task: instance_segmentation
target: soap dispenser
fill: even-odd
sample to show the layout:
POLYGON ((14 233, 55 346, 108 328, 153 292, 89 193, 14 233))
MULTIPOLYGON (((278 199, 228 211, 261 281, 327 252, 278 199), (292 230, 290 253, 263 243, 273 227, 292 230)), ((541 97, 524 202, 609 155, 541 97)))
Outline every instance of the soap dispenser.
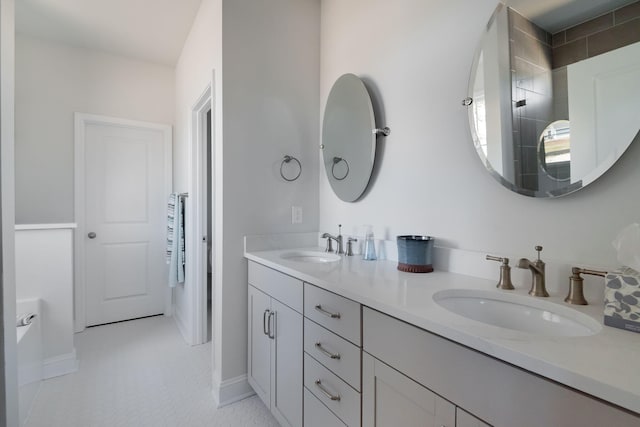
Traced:
POLYGON ((365 260, 377 260, 375 245, 374 234, 371 226, 366 226, 365 239, 364 243, 363 258, 365 260))

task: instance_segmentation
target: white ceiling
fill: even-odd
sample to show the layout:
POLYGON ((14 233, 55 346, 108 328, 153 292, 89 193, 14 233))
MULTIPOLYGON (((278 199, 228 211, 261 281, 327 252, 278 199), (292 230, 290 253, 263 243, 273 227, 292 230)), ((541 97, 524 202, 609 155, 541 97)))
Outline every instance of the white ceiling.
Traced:
POLYGON ((16 32, 75 46, 88 48, 169 65, 175 65, 202 0, 17 0, 16 5, 16 32))

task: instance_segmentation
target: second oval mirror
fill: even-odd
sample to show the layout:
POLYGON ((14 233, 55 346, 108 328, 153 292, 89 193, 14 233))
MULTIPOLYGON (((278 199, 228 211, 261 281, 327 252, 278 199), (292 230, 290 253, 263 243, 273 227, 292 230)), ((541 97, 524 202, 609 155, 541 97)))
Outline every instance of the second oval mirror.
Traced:
POLYGON ((639 135, 640 105, 640 2, 625 0, 595 0, 588 2, 564 0, 512 0, 499 5, 491 18, 475 59, 465 105, 469 105, 469 121, 476 149, 487 169, 501 184, 515 192, 534 197, 557 197, 573 192, 591 183, 609 169, 639 135))

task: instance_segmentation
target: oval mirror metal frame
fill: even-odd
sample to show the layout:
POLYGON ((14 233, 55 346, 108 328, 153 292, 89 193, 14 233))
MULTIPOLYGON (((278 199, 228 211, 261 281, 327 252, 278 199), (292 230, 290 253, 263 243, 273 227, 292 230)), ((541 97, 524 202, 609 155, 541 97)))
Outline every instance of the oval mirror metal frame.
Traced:
POLYGON ((362 196, 369 184, 375 161, 377 131, 375 127, 375 120, 373 108, 370 96, 362 80, 353 74, 344 74, 336 80, 329 94, 325 109, 323 122, 322 139, 323 160, 327 177, 334 192, 341 200, 348 202, 354 202, 362 196))
MULTIPOLYGON (((608 151, 593 161, 587 151, 587 161, 582 160, 581 168, 571 165, 573 177, 569 179, 552 179, 539 160, 539 147, 540 135, 528 143, 516 145, 515 141, 523 135, 515 137, 514 110, 525 105, 527 101, 521 101, 522 95, 512 96, 512 90, 521 90, 512 79, 512 68, 509 41, 511 35, 504 40, 500 37, 496 37, 497 47, 485 53, 485 43, 491 31, 497 31, 495 26, 502 26, 500 31, 508 31, 509 20, 507 8, 503 3, 499 3, 488 24, 476 51, 471 71, 468 88, 468 97, 462 102, 468 109, 469 128, 478 155, 488 172, 505 187, 517 193, 536 198, 550 198, 562 196, 572 193, 590 184, 612 167, 634 141, 640 139, 640 131, 632 126, 621 129, 614 127, 619 144, 612 143, 608 151), (498 61, 501 66, 492 67, 496 70, 494 82, 484 81, 484 62, 487 56, 498 61), (497 95, 487 102, 477 102, 475 89, 478 77, 483 79, 479 85, 482 95, 490 89, 495 89, 497 95), (517 185, 517 182, 525 182, 525 163, 531 180, 538 182, 535 188, 517 185), (496 145, 497 149, 491 152, 488 145, 493 141, 498 140, 500 145, 496 145), (487 110, 491 112, 494 121, 487 127, 487 110), (525 148, 530 149, 532 158, 524 157, 525 148), (521 151, 519 159, 515 153, 516 149, 521 151), (584 164, 594 164, 589 168, 584 168, 584 164), (485 128, 478 131, 477 126, 485 128), (521 163, 514 165, 516 159, 521 163)), ((577 145, 585 139, 573 136, 574 126, 583 129, 587 127, 574 120, 571 124, 571 161, 575 162, 576 154, 573 150, 585 152, 585 146, 597 148, 596 136, 590 137, 589 144, 577 145)), ((549 123, 541 127, 540 131, 551 123, 561 119, 571 119, 571 117, 550 116, 545 118, 549 123)), ((640 42, 601 54, 608 55, 629 47, 636 49, 640 48, 640 42)), ((630 120, 628 116, 626 123, 639 123, 639 120, 630 120)), ((603 109, 602 105, 594 103, 593 108, 603 109)), ((569 80, 567 86, 576 85, 573 80, 569 80)), ((552 73, 557 69, 551 66, 548 71, 552 73)), ((640 110, 632 106, 626 110, 640 110)), ((640 79, 640 73, 633 78, 640 79)), ((615 119, 617 124, 623 119, 615 119)))

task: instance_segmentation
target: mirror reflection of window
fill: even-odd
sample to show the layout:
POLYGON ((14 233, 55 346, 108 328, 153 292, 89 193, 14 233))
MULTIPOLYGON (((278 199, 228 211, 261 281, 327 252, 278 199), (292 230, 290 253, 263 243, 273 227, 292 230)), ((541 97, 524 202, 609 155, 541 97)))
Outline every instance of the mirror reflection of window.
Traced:
POLYGON ((473 113, 473 118, 475 126, 477 140, 475 141, 476 145, 476 149, 481 149, 485 156, 488 156, 487 142, 486 103, 484 89, 484 74, 483 53, 481 52, 478 61, 478 72, 476 76, 474 85, 473 102, 471 105, 473 113))
POLYGON ((551 178, 558 180, 566 180, 570 178, 570 172, 571 152, 570 148, 571 142, 571 137, 570 124, 568 120, 559 120, 549 125, 543 132, 540 139, 538 153, 539 151, 539 159, 541 167, 551 178))
POLYGON ((488 154, 486 132, 486 124, 485 101, 484 96, 474 98, 474 105, 473 105, 475 125, 476 125, 477 139, 478 148, 481 149, 485 156, 489 155, 488 154))

